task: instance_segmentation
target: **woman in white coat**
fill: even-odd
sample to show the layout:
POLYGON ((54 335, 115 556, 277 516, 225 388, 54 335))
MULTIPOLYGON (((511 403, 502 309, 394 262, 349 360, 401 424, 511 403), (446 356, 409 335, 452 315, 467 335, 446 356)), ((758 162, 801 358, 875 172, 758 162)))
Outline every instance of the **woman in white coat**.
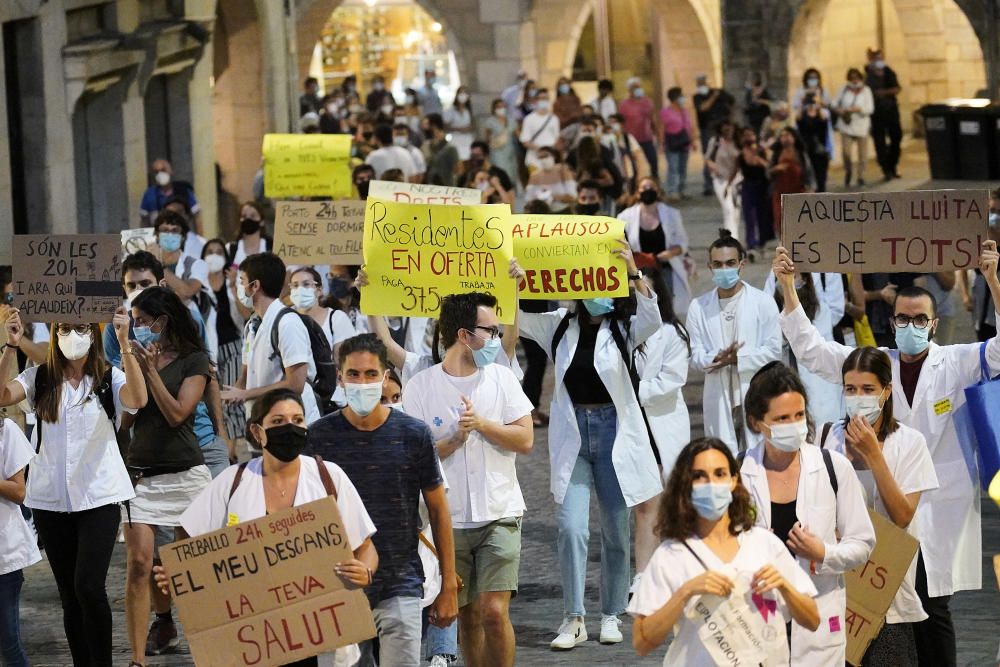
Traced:
POLYGON ((757 508, 756 525, 770 530, 786 544, 805 572, 810 574, 818 593, 820 625, 814 632, 793 624, 791 630, 791 664, 815 667, 841 667, 845 662, 847 641, 845 572, 866 562, 875 544, 875 533, 867 512, 861 485, 851 463, 843 456, 808 444, 812 439, 812 427, 808 419, 805 389, 797 375, 780 362, 772 362, 760 370, 752 379, 746 398, 747 419, 752 429, 762 434, 765 441, 746 453, 741 466, 741 476, 757 508))
POLYGON ((629 509, 659 494, 663 487, 629 370, 634 351, 662 327, 656 296, 638 273, 629 247, 623 238, 619 252, 625 260, 635 298, 595 298, 576 302, 574 312, 563 308, 547 313, 520 312, 520 335, 536 342, 554 358, 555 382, 549 425, 551 488, 557 507, 558 539, 565 617, 551 646, 556 649, 570 649, 586 640, 584 597, 589 536, 589 512, 591 487, 596 488, 601 516, 602 561, 601 566, 602 644, 622 641, 618 616, 624 612, 629 585, 629 509))
POLYGON ((621 212, 617 217, 625 223, 626 236, 633 252, 647 254, 649 262, 653 263, 666 273, 665 282, 673 295, 673 311, 683 317, 687 312, 692 298, 684 258, 688 249, 688 237, 679 211, 662 202, 662 193, 655 179, 647 177, 640 180, 637 187, 637 200, 632 206, 621 212))
MULTIPOLYGON (((688 333, 673 311, 671 293, 664 281, 663 272, 655 268, 646 268, 643 272, 656 295, 662 324, 660 330, 648 339, 635 356, 636 371, 639 377, 638 398, 655 445, 653 451, 663 479, 668 479, 678 455, 690 440, 690 419, 681 389, 687 382, 690 354, 690 341, 688 333)), ((642 573, 659 542, 654 532, 661 495, 657 496, 635 506, 635 553, 636 573, 632 588, 633 592, 642 573)))
MULTIPOLYGON (((855 348, 843 365, 843 385, 848 417, 823 427, 820 446, 842 453, 853 463, 863 487, 868 507, 885 517, 917 539, 934 537, 913 521, 922 493, 938 488, 937 476, 923 434, 901 424, 894 417, 894 404, 892 392, 892 365, 889 356, 875 347, 855 348)), ((913 625, 928 618, 915 589, 917 558, 914 557, 888 611, 886 623, 867 649, 861 667, 917 667, 918 661, 913 625)))
POLYGON ((736 452, 745 448, 738 446, 741 440, 748 447, 760 439, 746 427, 742 401, 754 373, 767 363, 780 358, 782 346, 777 307, 772 297, 741 280, 740 275, 745 264, 746 252, 741 243, 724 230, 720 230, 720 237, 709 247, 709 265, 716 288, 692 301, 686 322, 692 346, 691 367, 706 373, 703 398, 705 434, 723 440, 736 452))

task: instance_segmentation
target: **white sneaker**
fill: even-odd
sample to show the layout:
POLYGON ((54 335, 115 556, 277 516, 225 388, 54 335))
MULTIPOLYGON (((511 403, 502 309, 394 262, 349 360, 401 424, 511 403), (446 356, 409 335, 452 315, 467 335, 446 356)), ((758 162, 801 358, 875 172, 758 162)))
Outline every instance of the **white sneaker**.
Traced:
POLYGON ((430 662, 430 667, 451 667, 451 663, 448 658, 444 655, 434 655, 430 662))
POLYGON ((620 626, 622 622, 617 616, 603 616, 601 621, 600 644, 615 644, 623 641, 623 636, 620 630, 620 626))
POLYGON ((558 636, 550 643, 550 648, 556 650, 568 650, 573 648, 579 644, 587 641, 588 637, 585 625, 581 617, 567 617, 558 630, 558 636))

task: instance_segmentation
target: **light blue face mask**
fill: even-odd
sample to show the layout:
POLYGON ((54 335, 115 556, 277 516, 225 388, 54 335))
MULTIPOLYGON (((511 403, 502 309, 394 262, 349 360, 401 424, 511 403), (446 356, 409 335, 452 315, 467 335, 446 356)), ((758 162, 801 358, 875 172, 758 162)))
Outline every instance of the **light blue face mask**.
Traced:
POLYGON ((712 278, 715 285, 721 289, 730 289, 736 285, 740 280, 739 268, 735 267, 725 267, 712 270, 712 278))
POLYGON ((728 483, 705 483, 692 486, 691 498, 693 507, 702 518, 711 521, 719 520, 727 510, 732 501, 732 491, 728 483))
POLYGON ((501 339, 497 338, 491 338, 486 340, 484 346, 479 349, 472 349, 474 362, 478 368, 483 368, 488 366, 494 362, 501 348, 501 339))
POLYGON ((989 226, 995 228, 1000 222, 1000 213, 992 213, 992 211, 989 215, 988 222, 989 226))
POLYGON ((614 308, 613 298, 607 297, 601 297, 592 299, 584 299, 583 304, 589 314, 594 317, 599 317, 613 312, 614 308))
POLYGON ((170 233, 164 232, 159 235, 159 245, 162 250, 166 252, 174 252, 180 250, 182 242, 182 235, 175 233, 170 233))
POLYGON ((904 327, 896 327, 895 336, 895 340, 899 351, 904 354, 911 355, 918 355, 924 352, 929 345, 930 325, 923 329, 919 329, 912 324, 904 327))
POLYGON ((137 340, 143 347, 147 347, 150 345, 159 341, 161 336, 161 332, 153 332, 151 327, 147 326, 133 326, 133 332, 137 340))

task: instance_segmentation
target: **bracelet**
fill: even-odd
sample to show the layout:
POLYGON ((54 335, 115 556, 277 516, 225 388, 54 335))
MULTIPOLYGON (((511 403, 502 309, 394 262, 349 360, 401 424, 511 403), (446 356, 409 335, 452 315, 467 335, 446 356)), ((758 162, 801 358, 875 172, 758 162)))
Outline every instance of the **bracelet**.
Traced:
POLYGON ((637 281, 642 279, 642 275, 641 273, 638 273, 634 274, 627 274, 628 279, 631 281, 637 281))
POLYGON ((7 343, 3 345, 4 351, 5 352, 7 348, 18 350, 19 350, 19 346, 7 343))
POLYGON ((122 350, 121 353, 122 356, 128 355, 135 356, 135 353, 131 350, 122 350))

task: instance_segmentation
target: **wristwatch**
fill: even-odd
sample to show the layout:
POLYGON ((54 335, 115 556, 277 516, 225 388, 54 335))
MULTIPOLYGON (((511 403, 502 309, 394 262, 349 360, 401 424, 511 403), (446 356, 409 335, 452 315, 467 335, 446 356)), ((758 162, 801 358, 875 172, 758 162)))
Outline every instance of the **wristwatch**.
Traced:
POLYGON ((642 276, 641 271, 640 273, 632 274, 627 274, 627 276, 630 281, 634 281, 641 280, 642 276))

